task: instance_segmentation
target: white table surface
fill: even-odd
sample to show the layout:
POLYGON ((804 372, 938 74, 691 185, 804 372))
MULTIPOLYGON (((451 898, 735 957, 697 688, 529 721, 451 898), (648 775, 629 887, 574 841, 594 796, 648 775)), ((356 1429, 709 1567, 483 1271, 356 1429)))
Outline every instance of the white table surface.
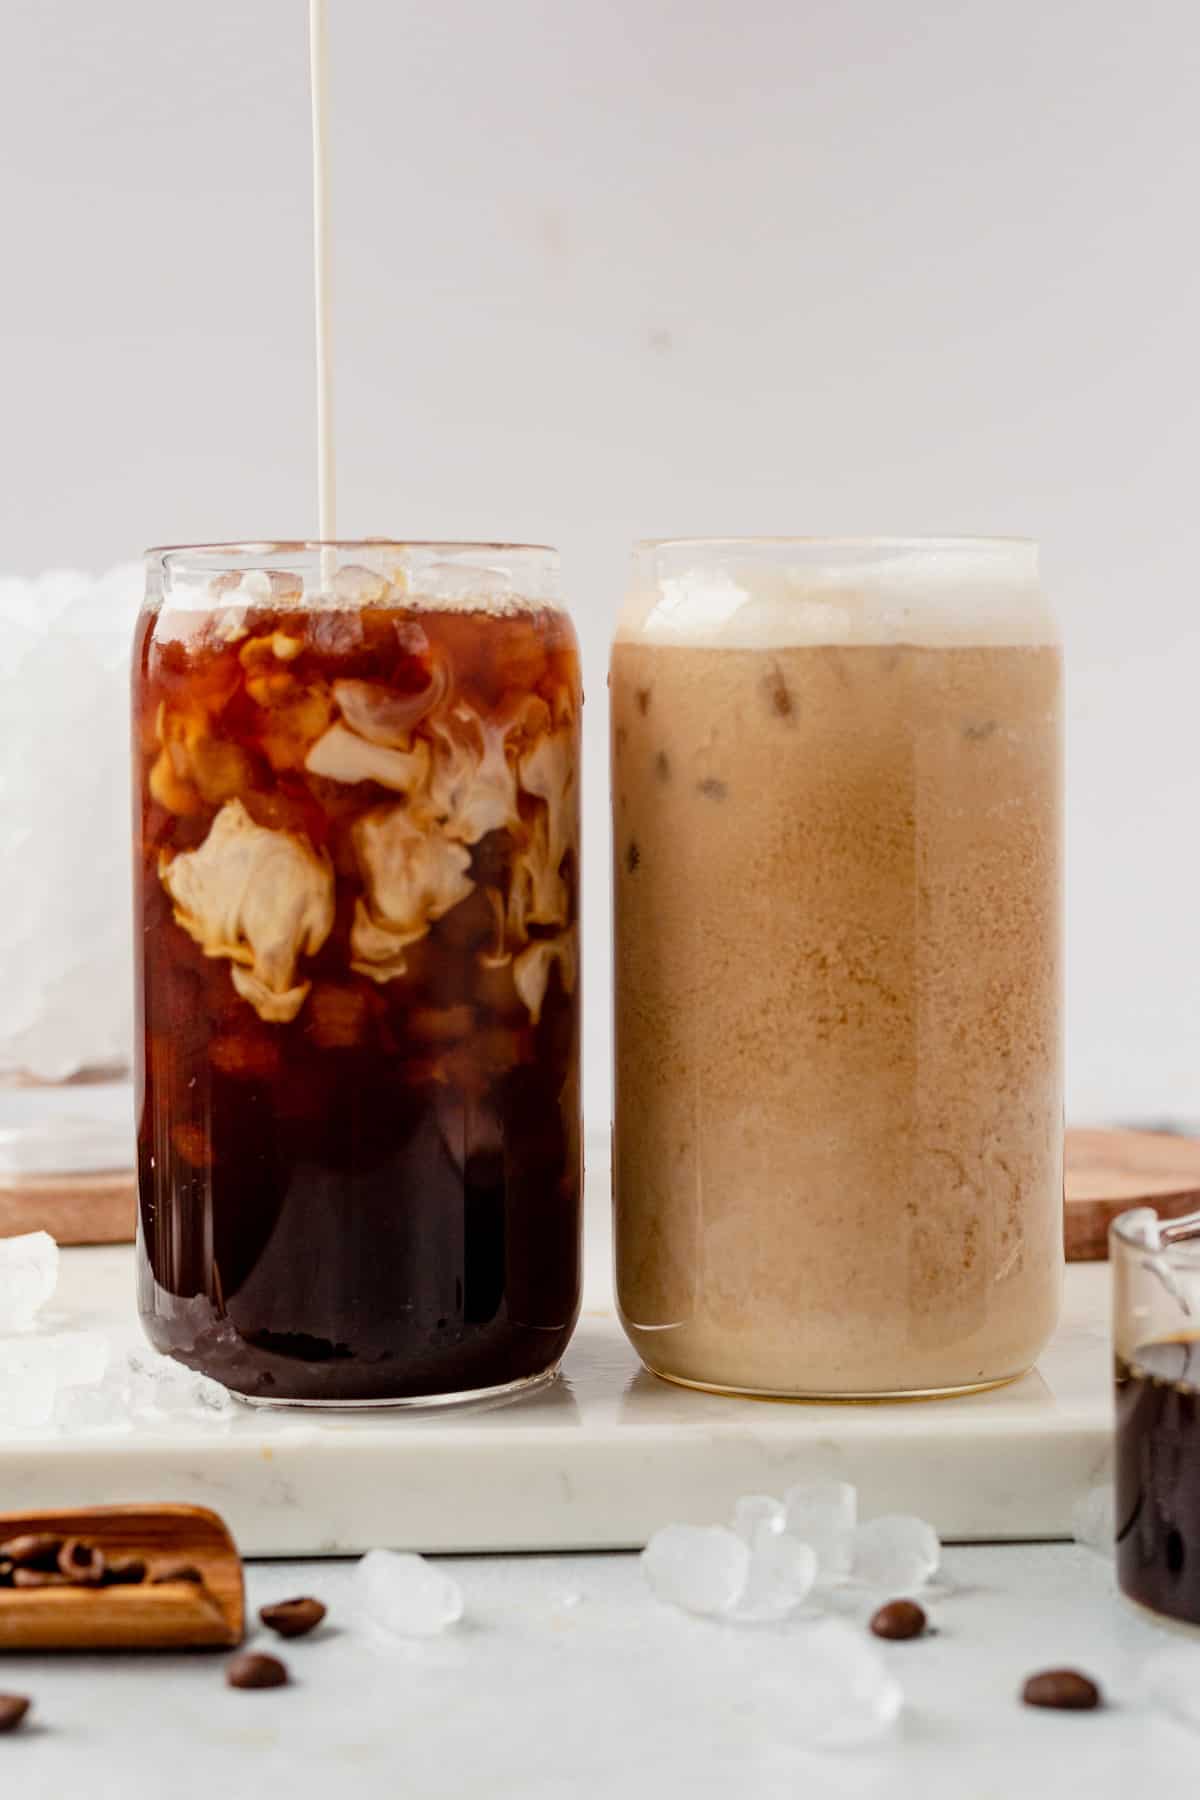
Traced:
POLYGON ((1168 1800, 1196 1793, 1200 1735, 1146 1712, 1133 1695, 1138 1668, 1149 1650, 1182 1640, 1149 1624, 1115 1597, 1110 1565, 1074 1545, 952 1547, 944 1563, 957 1591, 928 1605, 938 1636, 882 1648, 905 1687, 906 1705, 895 1731, 873 1748, 814 1753, 788 1747, 785 1707, 752 1703, 759 1671, 788 1654, 805 1625, 735 1628, 692 1619, 658 1605, 644 1587, 636 1559, 628 1554, 451 1558, 466 1595, 467 1618, 452 1634, 377 1652, 345 1620, 350 1562, 249 1565, 251 1604, 313 1591, 331 1610, 320 1635, 283 1647, 262 1631, 252 1641, 287 1658, 295 1684, 284 1691, 244 1692, 225 1688, 221 1654, 3 1658, 0 1688, 34 1694, 37 1712, 21 1732, 0 1742, 5 1792, 30 1800, 326 1799, 332 1793, 384 1800, 462 1800, 473 1795, 543 1800, 838 1796, 918 1796, 925 1800, 1029 1800, 1038 1796, 1168 1800), (1104 1685, 1110 1704, 1099 1714, 1038 1713, 1015 1700, 1022 1678, 1034 1668, 1065 1662, 1086 1668, 1104 1685))

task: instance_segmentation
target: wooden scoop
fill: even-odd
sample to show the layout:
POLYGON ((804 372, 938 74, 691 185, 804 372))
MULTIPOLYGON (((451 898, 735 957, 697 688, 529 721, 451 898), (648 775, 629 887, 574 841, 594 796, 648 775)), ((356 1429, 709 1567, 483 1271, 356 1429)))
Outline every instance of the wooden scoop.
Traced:
POLYGON ((165 1504, 148 1506, 127 1505, 0 1514, 0 1543, 38 1533, 98 1547, 109 1565, 129 1557, 145 1560, 145 1580, 112 1585, 0 1587, 0 1651, 55 1649, 151 1649, 237 1646, 244 1636, 244 1591, 241 1559, 227 1527, 216 1513, 200 1507, 165 1504), (157 1579, 175 1567, 189 1569, 202 1578, 157 1579))

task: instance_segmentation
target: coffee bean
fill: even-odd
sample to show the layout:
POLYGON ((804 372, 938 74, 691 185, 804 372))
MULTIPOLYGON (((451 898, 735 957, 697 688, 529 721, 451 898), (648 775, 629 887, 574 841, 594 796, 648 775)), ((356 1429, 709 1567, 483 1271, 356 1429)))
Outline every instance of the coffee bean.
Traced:
POLYGON ((21 1535, 0 1544, 0 1556, 17 1567, 52 1570, 56 1568, 58 1556, 63 1544, 63 1536, 45 1533, 34 1533, 21 1535))
POLYGON ((164 1564, 150 1578, 151 1585, 180 1582, 203 1585, 204 1579, 202 1572, 193 1564, 182 1563, 164 1564))
POLYGON ((245 1689, 260 1689, 277 1687, 286 1684, 289 1679, 287 1668, 282 1661, 270 1655, 253 1652, 243 1652, 231 1660, 226 1669, 226 1679, 229 1686, 245 1689))
POLYGON ((0 1587, 7 1587, 12 1586, 12 1579, 14 1566, 10 1560, 0 1558, 0 1587))
POLYGON ((106 1562, 103 1552, 98 1547, 80 1539, 67 1539, 63 1545, 58 1556, 58 1570, 79 1586, 99 1586, 103 1580, 106 1562))
POLYGON ((28 1712, 31 1704, 30 1697, 14 1694, 0 1694, 0 1733, 12 1731, 20 1725, 28 1712))
POLYGON ((1023 1687, 1021 1697, 1024 1703, 1031 1706, 1067 1710, 1091 1710, 1101 1705, 1101 1694, 1098 1685, 1079 1671, 1065 1668, 1042 1671, 1029 1677, 1023 1687))
POLYGON ((326 1615, 326 1608, 322 1603, 312 1597, 299 1597, 260 1608, 259 1617, 263 1624, 285 1638, 295 1638, 306 1634, 318 1625, 326 1615))
POLYGON ((20 1589, 39 1589, 53 1587, 63 1587, 71 1585, 70 1578, 60 1572, 19 1567, 13 1571, 13 1587, 20 1589))
POLYGON ((879 1637, 891 1640, 907 1640, 921 1635, 927 1627, 927 1617, 921 1606, 912 1600, 898 1599, 885 1604, 876 1611, 870 1621, 870 1630, 879 1637))
POLYGON ((137 1557, 126 1557, 110 1560, 107 1565, 104 1576, 104 1585, 114 1585, 137 1584, 144 1581, 146 1574, 146 1565, 144 1559, 137 1557))

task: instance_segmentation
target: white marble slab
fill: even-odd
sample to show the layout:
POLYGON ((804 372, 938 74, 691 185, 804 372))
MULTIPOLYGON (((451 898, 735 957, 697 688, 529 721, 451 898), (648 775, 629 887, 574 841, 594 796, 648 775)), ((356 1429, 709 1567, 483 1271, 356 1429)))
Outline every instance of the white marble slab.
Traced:
MULTIPOLYGON (((680 1390, 642 1372, 613 1315, 607 1218, 607 1169, 599 1153, 592 1158, 584 1314, 557 1385, 520 1403, 470 1412, 309 1415, 240 1408, 230 1427, 140 1422, 124 1432, 77 1436, 0 1433, 0 1509, 119 1501, 178 1500, 209 1504, 226 1516, 245 1555, 336 1555, 383 1543, 432 1551, 599 1549, 637 1546, 669 1519, 714 1520, 744 1491, 780 1492, 799 1478, 836 1474, 859 1484, 864 1512, 915 1511, 931 1519, 946 1538, 1014 1540, 1068 1536, 1072 1504, 1108 1467, 1111 1410, 1107 1264, 1070 1268, 1063 1324, 1036 1372, 1003 1390, 953 1401, 841 1406, 740 1401, 680 1390)), ((63 1326, 105 1331, 117 1356, 142 1342, 134 1310, 132 1251, 115 1248, 66 1250, 55 1312, 63 1326)))

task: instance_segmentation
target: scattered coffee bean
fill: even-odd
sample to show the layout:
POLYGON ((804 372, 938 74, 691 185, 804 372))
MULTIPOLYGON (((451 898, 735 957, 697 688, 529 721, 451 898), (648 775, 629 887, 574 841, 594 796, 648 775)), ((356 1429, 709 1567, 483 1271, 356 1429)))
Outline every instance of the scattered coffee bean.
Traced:
POLYGON ((1098 1685, 1079 1671, 1065 1668, 1042 1671, 1029 1677, 1023 1687, 1021 1697, 1025 1705, 1066 1710, 1091 1710, 1101 1705, 1101 1694, 1098 1685))
POLYGON ((126 1557, 110 1560, 105 1570, 104 1579, 105 1585, 114 1585, 137 1584, 144 1581, 146 1574, 146 1565, 144 1559, 137 1557, 126 1557))
POLYGON ((184 1582, 203 1585, 205 1580, 202 1573, 195 1565, 184 1563, 163 1564, 150 1578, 151 1585, 179 1582, 184 1582))
POLYGON ((58 1555, 63 1545, 63 1536, 45 1533, 24 1534, 0 1544, 0 1556, 19 1568, 53 1570, 57 1568, 58 1555))
POLYGON ((99 1586, 103 1580, 106 1564, 104 1553, 98 1547, 80 1539, 69 1539, 64 1542, 58 1557, 58 1570, 75 1584, 85 1586, 99 1586))
POLYGON ((69 1577, 57 1571, 17 1567, 13 1573, 13 1587, 21 1589, 39 1589, 51 1587, 64 1587, 72 1584, 69 1577))
POLYGON ((326 1617, 326 1608, 322 1603, 312 1597, 298 1597, 286 1601, 265 1606, 260 1609, 259 1617, 263 1624, 285 1638, 295 1638, 306 1634, 317 1626, 326 1617))
POLYGON ((876 1636, 891 1640, 907 1640, 921 1635, 927 1627, 927 1617, 922 1607, 912 1600, 898 1599, 885 1604, 875 1612, 870 1621, 870 1629, 876 1636))
POLYGON ((226 1679, 229 1686, 245 1689, 260 1689, 277 1687, 286 1684, 290 1678, 284 1663, 271 1655, 253 1652, 243 1652, 231 1660, 226 1669, 226 1679))
POLYGON ((12 1579, 14 1566, 10 1560, 0 1558, 0 1587, 12 1586, 12 1579))
POLYGON ((13 1694, 0 1694, 0 1733, 12 1731, 20 1725, 28 1712, 31 1704, 30 1697, 13 1694))

